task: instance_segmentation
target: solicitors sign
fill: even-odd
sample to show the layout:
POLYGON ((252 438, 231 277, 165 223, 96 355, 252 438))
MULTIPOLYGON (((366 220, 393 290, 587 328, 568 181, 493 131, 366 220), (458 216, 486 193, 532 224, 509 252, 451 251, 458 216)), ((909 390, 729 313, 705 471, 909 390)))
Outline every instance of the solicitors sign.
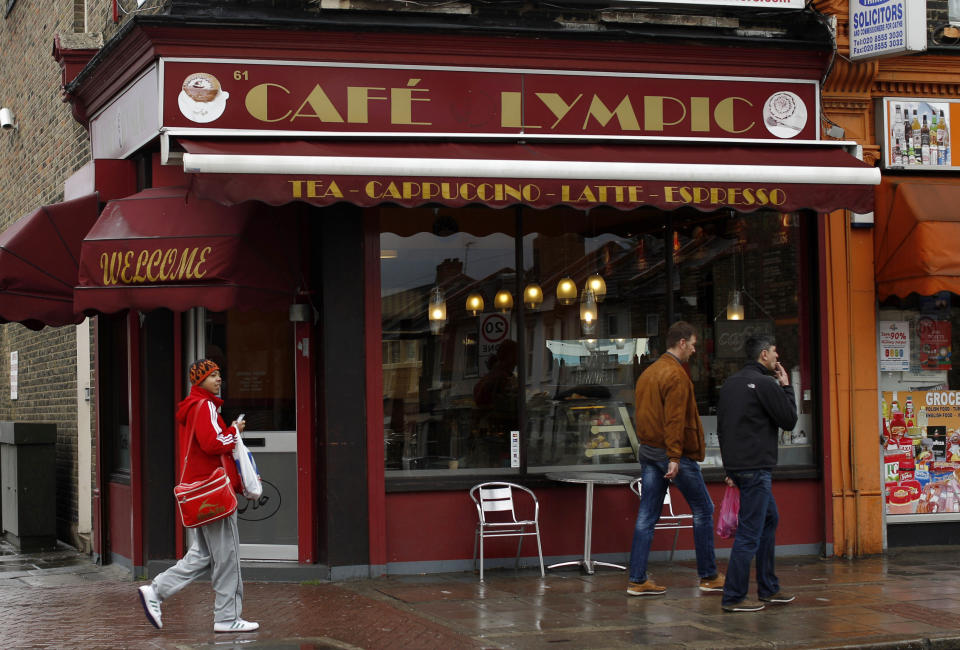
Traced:
POLYGON ((442 136, 482 135, 503 136, 615 136, 702 140, 707 139, 818 140, 819 91, 817 81, 784 79, 438 66, 382 65, 324 62, 295 62, 251 60, 163 59, 161 63, 161 119, 163 127, 196 134, 212 128, 220 133, 378 136, 397 133, 442 136))
POLYGON ((850 59, 859 60, 889 56, 909 52, 923 51, 927 49, 926 34, 927 23, 926 12, 926 0, 849 0, 849 25, 850 59))

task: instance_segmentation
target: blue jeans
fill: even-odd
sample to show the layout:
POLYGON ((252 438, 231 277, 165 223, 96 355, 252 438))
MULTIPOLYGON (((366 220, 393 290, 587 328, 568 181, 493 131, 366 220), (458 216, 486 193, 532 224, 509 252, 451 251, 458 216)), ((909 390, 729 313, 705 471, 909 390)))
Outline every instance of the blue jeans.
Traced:
POLYGON ((740 490, 739 522, 728 566, 722 600, 722 604, 733 604, 745 599, 748 593, 751 562, 756 555, 756 573, 759 597, 771 596, 779 592, 779 582, 774 572, 775 534, 779 518, 771 486, 771 472, 767 470, 752 470, 748 471, 728 471, 727 473, 740 490))
MULTIPOLYGON (((672 481, 687 501, 693 514, 693 529, 698 575, 702 578, 711 578, 717 575, 714 545, 713 518, 714 506, 705 486, 699 464, 691 459, 682 457, 679 461, 679 471, 672 481)), ((642 583, 647 580, 646 569, 656 523, 660 517, 664 499, 669 483, 664 477, 668 465, 666 461, 656 463, 642 460, 640 504, 634 532, 630 561, 630 582, 642 583)))

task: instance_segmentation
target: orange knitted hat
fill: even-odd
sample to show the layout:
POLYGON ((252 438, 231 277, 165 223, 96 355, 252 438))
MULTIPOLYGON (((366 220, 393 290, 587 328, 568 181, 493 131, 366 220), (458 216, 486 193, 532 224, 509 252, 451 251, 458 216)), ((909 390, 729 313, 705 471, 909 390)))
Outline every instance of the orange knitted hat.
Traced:
POLYGON ((189 372, 189 377, 192 385, 199 385, 212 373, 219 370, 219 366, 214 362, 208 359, 201 359, 194 362, 191 366, 189 372))

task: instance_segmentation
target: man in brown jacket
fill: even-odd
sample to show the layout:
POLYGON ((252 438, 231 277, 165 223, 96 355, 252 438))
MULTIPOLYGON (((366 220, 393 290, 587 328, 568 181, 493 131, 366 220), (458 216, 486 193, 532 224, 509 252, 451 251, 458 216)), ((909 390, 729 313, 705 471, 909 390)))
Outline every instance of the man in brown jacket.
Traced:
POLYGON ((678 321, 669 328, 666 339, 667 352, 641 374, 635 387, 635 411, 636 429, 640 444, 637 458, 641 464, 642 491, 631 551, 628 594, 636 596, 663 594, 667 589, 648 578, 646 569, 655 526, 659 520, 665 495, 671 480, 683 495, 693 512, 693 530, 700 591, 722 592, 725 577, 717 571, 713 537, 713 503, 707 491, 698 462, 704 459, 705 444, 702 426, 698 413, 693 384, 683 366, 694 353, 697 338, 693 327, 688 322, 678 321))

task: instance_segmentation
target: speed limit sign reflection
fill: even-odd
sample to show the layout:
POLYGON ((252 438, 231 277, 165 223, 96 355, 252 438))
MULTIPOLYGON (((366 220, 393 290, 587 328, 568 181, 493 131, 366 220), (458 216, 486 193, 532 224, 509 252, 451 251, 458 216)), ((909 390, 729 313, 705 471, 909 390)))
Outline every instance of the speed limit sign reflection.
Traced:
POLYGON ((479 324, 479 357, 481 372, 487 367, 487 360, 497 352, 501 343, 508 338, 510 327, 510 320, 505 316, 498 313, 484 315, 479 324))

